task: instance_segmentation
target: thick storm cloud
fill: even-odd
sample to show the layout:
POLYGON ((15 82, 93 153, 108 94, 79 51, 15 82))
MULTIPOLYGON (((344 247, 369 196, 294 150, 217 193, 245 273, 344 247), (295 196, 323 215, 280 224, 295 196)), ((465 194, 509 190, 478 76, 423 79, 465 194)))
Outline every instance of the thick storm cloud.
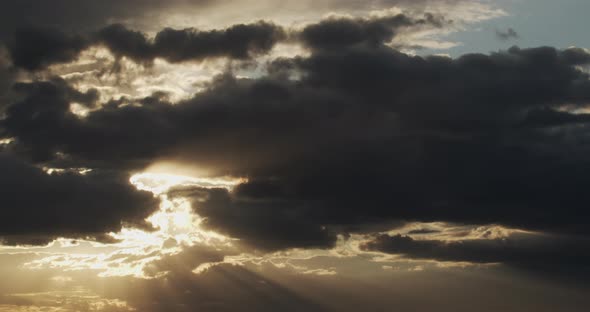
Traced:
POLYGON ((27 164, 11 155, 4 153, 0 155, 0 192, 2 200, 2 208, 0 214, 0 235, 2 242, 12 244, 41 244, 46 243, 57 237, 86 238, 108 240, 106 233, 119 231, 124 224, 149 229, 144 219, 156 210, 157 204, 151 193, 138 191, 129 183, 127 175, 113 172, 89 172, 85 174, 70 172, 63 172, 48 174, 36 167, 27 164))
POLYGON ((310 25, 304 28, 300 35, 301 39, 305 44, 313 49, 336 49, 351 46, 359 46, 366 45, 374 47, 379 46, 392 40, 395 35, 397 30, 405 27, 426 25, 436 27, 441 27, 452 22, 428 13, 421 19, 415 19, 403 14, 379 18, 367 19, 333 18, 322 21, 319 23, 310 25))
POLYGON ((281 27, 263 21, 252 24, 235 25, 223 30, 201 31, 194 29, 186 29, 178 30, 167 28, 157 34, 152 43, 143 34, 127 30, 123 25, 113 25, 105 28, 98 32, 98 41, 104 44, 116 55, 125 56, 140 62, 151 62, 156 56, 173 63, 194 60, 200 60, 212 57, 219 57, 223 56, 238 59, 246 59, 258 54, 268 52, 278 41, 283 40, 286 35, 281 27))
POLYGON ((2 108, 10 102, 8 94, 14 83, 15 73, 12 67, 12 63, 8 56, 8 52, 1 48, 0 49, 0 112, 2 108))
MULTIPOLYGON (((17 83, 13 89, 21 96, 7 107, 0 125, 1 138, 15 140, 4 149, 38 164, 61 168, 84 167, 129 173, 140 171, 161 160, 204 168, 208 174, 248 178, 234 189, 180 189, 175 194, 192 198, 194 210, 204 218, 204 226, 243 240, 248 245, 268 251, 294 247, 332 247, 339 234, 355 233, 410 221, 445 221, 472 224, 493 224, 563 234, 589 235, 586 224, 588 196, 583 187, 590 182, 589 148, 586 141, 588 116, 584 111, 590 98, 590 77, 581 67, 590 63, 590 55, 582 49, 559 50, 549 47, 522 49, 515 47, 487 55, 469 54, 457 58, 409 56, 386 45, 400 28, 419 25, 439 27, 448 22, 429 14, 418 20, 399 15, 369 20, 334 18, 307 26, 295 37, 309 47, 311 55, 270 60, 266 72, 254 78, 238 78, 230 72, 215 78, 204 90, 188 100, 172 103, 163 92, 139 100, 123 98, 100 103, 97 90, 79 92, 60 79, 17 83), (92 110, 82 118, 69 110, 73 102, 92 110)), ((164 29, 152 40, 121 25, 111 25, 87 38, 90 42, 104 44, 116 55, 147 64, 156 56, 175 62, 219 56, 241 59, 267 52, 288 34, 281 27, 261 22, 210 31, 164 29)), ((33 54, 32 61, 19 66, 33 70, 53 62, 69 61, 78 50, 62 54, 59 44, 47 54, 33 54)), ((76 47, 77 37, 60 37, 50 31, 46 36, 66 47, 76 47)))
POLYGON ((497 223, 521 228, 566 233, 586 234, 587 196, 582 187, 589 182, 588 147, 585 142, 586 116, 562 110, 566 107, 584 108, 590 96, 589 76, 575 66, 588 63, 588 54, 578 49, 559 51, 549 47, 530 49, 513 48, 489 55, 473 54, 454 59, 439 57, 413 57, 383 46, 320 51, 307 58, 282 59, 271 64, 268 75, 255 79, 236 79, 229 74, 219 78, 194 98, 171 105, 162 93, 136 102, 124 99, 101 104, 94 103, 91 91, 85 94, 74 91, 58 80, 17 85, 24 99, 9 107, 2 125, 4 136, 16 138, 9 148, 36 161, 90 167, 139 170, 161 159, 206 167, 211 174, 242 176, 250 179, 233 192, 200 190, 195 208, 212 227, 272 250, 296 246, 330 246, 337 233, 360 231, 369 224, 403 221, 449 221, 480 224, 497 223), (101 107, 82 119, 69 111, 69 103, 76 101, 101 107), (297 74, 301 79, 287 78, 297 74))
MULTIPOLYGON (((264 250, 276 250, 290 247, 305 248, 329 248, 335 244, 337 232, 323 227, 312 210, 322 208, 303 199, 291 198, 267 198, 263 197, 251 198, 244 196, 234 196, 225 189, 200 189, 184 190, 180 189, 173 192, 175 196, 189 197, 192 201, 197 213, 207 218, 203 224, 209 228, 233 237, 242 238, 247 246, 264 250)), ((252 188, 252 184, 242 184, 239 188, 252 188)))
POLYGON ((159 32, 153 40, 147 38, 144 33, 128 29, 121 24, 114 24, 103 28, 95 33, 84 35, 72 35, 55 29, 37 28, 32 27, 19 29, 14 35, 8 46, 14 66, 32 71, 46 68, 48 65, 72 62, 78 58, 81 52, 91 46, 104 45, 117 57, 126 57, 139 63, 149 65, 157 57, 162 58, 170 62, 197 61, 215 57, 225 57, 239 59, 246 59, 258 54, 268 52, 276 43, 285 38, 286 34, 281 27, 261 21, 256 23, 235 25, 223 30, 199 31, 195 29, 186 29, 178 30, 167 28, 159 32))
POLYGON ((13 41, 9 43, 9 49, 13 63, 15 66, 29 70, 36 70, 44 68, 55 63, 66 63, 71 62, 77 59, 81 51, 87 48, 91 44, 88 40, 81 36, 69 35, 54 29, 36 28, 30 28, 17 29, 13 41))
POLYGON ((121 24, 114 24, 84 35, 74 35, 51 28, 23 28, 16 31, 8 46, 15 66, 32 71, 42 69, 53 64, 66 63, 76 60, 81 52, 91 46, 104 45, 117 57, 126 57, 140 64, 149 65, 157 57, 172 63, 192 61, 200 61, 210 58, 222 57, 243 60, 267 53, 279 42, 300 42, 312 49, 332 49, 349 46, 367 45, 376 47, 392 40, 397 31, 410 28, 431 27, 439 28, 450 23, 442 18, 427 14, 422 18, 416 19, 403 14, 392 16, 368 19, 360 19, 344 18, 330 19, 306 26, 303 30, 288 29, 265 21, 259 21, 254 23, 233 25, 224 29, 202 31, 193 28, 179 29, 166 28, 158 32, 153 39, 141 32, 132 30, 121 24))
MULTIPOLYGON (((169 0, 25 0, 0 2, 0 275, 10 282, 0 283, 0 311, 40 310, 79 311, 350 311, 364 309, 368 311, 587 311, 590 270, 590 209, 590 50, 570 46, 584 43, 568 25, 543 25, 555 9, 547 3, 524 2, 452 0, 169 0)), ((567 17, 580 18, 566 3, 567 17)))
POLYGON ((277 11, 283 11, 307 14, 312 6, 322 10, 346 12, 369 7, 373 9, 388 8, 398 5, 409 6, 422 6, 426 3, 443 3, 450 5, 468 0, 422 0, 418 1, 402 0, 322 0, 318 1, 304 0, 296 2, 285 0, 238 0, 230 2, 215 0, 170 0, 166 1, 154 0, 105 0, 101 1, 87 0, 22 0, 18 1, 1 1, 0 6, 0 42, 10 37, 14 29, 29 26, 56 28, 67 32, 78 31, 89 32, 108 24, 129 21, 134 24, 155 27, 160 18, 177 13, 189 12, 196 16, 205 18, 209 15, 218 14, 222 10, 234 10, 249 13, 259 11, 258 18, 269 15, 277 11))

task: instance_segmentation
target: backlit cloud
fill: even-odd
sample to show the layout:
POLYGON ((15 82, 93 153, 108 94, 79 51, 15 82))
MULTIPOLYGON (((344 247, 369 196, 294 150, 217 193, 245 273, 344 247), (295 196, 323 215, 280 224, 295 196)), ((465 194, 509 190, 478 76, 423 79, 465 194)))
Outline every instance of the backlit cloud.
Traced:
POLYGON ((542 47, 532 47, 525 41, 543 28, 511 10, 518 4, 506 1, 420 0, 219 1, 215 0, 129 1, 23 0, 0 3, 0 311, 361 311, 587 311, 590 246, 588 212, 590 175, 588 135, 590 92, 590 53, 582 47, 564 48, 550 40, 542 47), (458 50, 486 52, 491 45, 493 52, 457 54, 458 50), (503 45, 516 38, 523 47, 503 45))

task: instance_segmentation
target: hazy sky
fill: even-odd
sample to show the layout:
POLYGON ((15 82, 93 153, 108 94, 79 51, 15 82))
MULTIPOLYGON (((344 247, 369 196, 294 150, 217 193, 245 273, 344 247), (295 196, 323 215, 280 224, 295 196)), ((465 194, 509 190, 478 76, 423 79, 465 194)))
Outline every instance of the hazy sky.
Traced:
POLYGON ((588 311, 590 303, 590 194, 590 129, 590 91, 587 1, 511 0, 302 0, 298 1, 244 0, 22 0, 0 2, 0 312, 148 311, 474 311, 491 312, 588 311))

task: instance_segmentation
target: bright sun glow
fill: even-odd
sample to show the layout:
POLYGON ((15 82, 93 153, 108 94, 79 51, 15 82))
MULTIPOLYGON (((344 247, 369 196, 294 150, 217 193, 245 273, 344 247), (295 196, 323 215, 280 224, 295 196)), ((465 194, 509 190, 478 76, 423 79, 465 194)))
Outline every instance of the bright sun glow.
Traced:
POLYGON ((25 268, 33 269, 54 268, 60 268, 66 271, 73 271, 87 269, 95 269, 100 271, 99 276, 133 276, 143 278, 150 278, 144 274, 144 267, 151 262, 159 259, 163 256, 175 254, 181 251, 183 247, 189 247, 198 244, 213 246, 231 246, 231 239, 217 233, 205 230, 200 225, 203 219, 195 214, 189 200, 184 198, 169 198, 166 192, 177 186, 211 188, 225 188, 230 189, 243 180, 199 178, 156 173, 140 173, 131 177, 130 182, 139 189, 149 191, 160 199, 160 209, 146 219, 157 230, 151 231, 129 228, 123 228, 120 232, 108 234, 118 243, 107 245, 92 242, 93 245, 105 247, 105 252, 89 253, 77 247, 81 243, 91 243, 86 241, 74 244, 64 239, 57 240, 47 247, 59 251, 59 255, 52 255, 23 264, 25 268))
POLYGON ((140 173, 132 176, 130 182, 139 189, 149 191, 155 194, 161 194, 176 186, 196 186, 206 188, 225 188, 230 189, 244 180, 240 179, 208 178, 200 178, 160 173, 146 172, 148 173, 140 173))

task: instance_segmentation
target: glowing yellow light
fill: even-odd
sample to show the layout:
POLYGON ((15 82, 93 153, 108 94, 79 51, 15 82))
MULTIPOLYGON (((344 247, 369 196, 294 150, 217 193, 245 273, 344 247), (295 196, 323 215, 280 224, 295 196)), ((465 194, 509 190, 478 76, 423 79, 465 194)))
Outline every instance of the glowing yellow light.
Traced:
POLYGON ((6 145, 11 144, 14 140, 13 138, 9 138, 7 139, 0 139, 0 145, 6 145))
POLYGON ((70 112, 78 116, 79 117, 86 117, 90 112, 90 110, 85 106, 81 104, 74 102, 70 104, 70 112))
MULTIPOLYGON (((206 230, 201 227, 202 218, 195 214, 188 198, 170 197, 165 193, 176 186, 191 186, 205 188, 231 188, 242 181, 241 180, 201 178, 154 173, 140 173, 131 177, 130 182, 139 189, 146 190, 154 193, 161 201, 159 209, 145 220, 156 229, 152 231, 123 227, 120 232, 108 234, 119 242, 112 244, 104 244, 79 240, 75 243, 66 239, 58 239, 44 248, 47 256, 25 263, 23 267, 29 269, 60 269, 64 272, 91 269, 99 270, 99 276, 133 276, 143 278, 153 278, 153 276, 145 276, 144 269, 146 265, 167 255, 175 254, 181 251, 183 247, 198 244, 220 247, 232 245, 232 240, 220 234, 206 230), (90 252, 88 246, 94 247, 90 252)), ((201 267, 202 271, 216 263, 212 263, 201 267)), ((56 278, 54 282, 63 282, 56 278)))
POLYGON ((244 180, 240 179, 208 178, 200 178, 177 175, 147 172, 133 175, 129 181, 139 189, 149 191, 155 194, 162 194, 177 186, 196 186, 204 188, 225 188, 230 189, 244 180))

